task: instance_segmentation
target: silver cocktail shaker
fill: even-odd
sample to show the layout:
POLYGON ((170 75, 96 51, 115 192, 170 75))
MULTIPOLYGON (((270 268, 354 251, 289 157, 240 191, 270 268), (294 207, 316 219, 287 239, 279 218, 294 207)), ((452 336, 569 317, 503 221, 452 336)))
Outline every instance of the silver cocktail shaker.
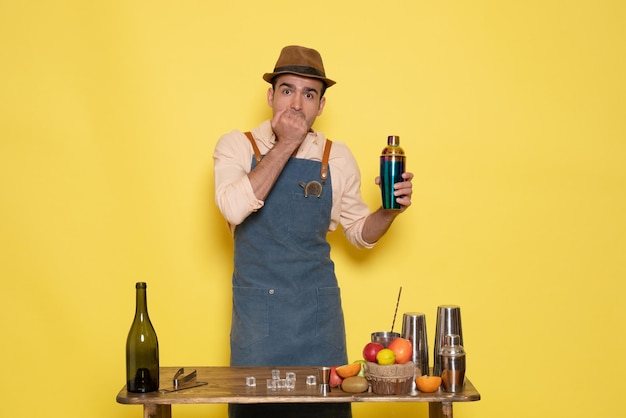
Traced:
POLYGON ((420 312, 408 312, 403 314, 402 337, 409 340, 412 344, 412 348, 413 350, 411 360, 414 362, 417 369, 417 377, 430 374, 429 363, 428 342, 427 335, 425 314, 420 312))
POLYGON ((461 316, 460 307, 457 305, 439 305, 437 311, 436 327, 434 345, 434 359, 433 376, 441 376, 442 372, 442 362, 441 351, 445 343, 445 335, 459 335, 459 345, 463 346, 463 335, 461 321, 461 316))
POLYGON ((446 335, 445 340, 445 344, 441 352, 443 372, 442 373, 442 379, 445 392, 460 392, 463 388, 464 379, 466 368, 466 355, 464 349, 460 344, 460 336, 456 334, 452 335, 446 335))
POLYGON ((429 364, 428 345, 425 314, 420 312, 409 312, 403 314, 402 337, 410 341, 412 345, 412 355, 411 360, 414 364, 415 369, 412 381, 411 393, 415 393, 416 389, 415 378, 424 375, 430 375, 429 364))

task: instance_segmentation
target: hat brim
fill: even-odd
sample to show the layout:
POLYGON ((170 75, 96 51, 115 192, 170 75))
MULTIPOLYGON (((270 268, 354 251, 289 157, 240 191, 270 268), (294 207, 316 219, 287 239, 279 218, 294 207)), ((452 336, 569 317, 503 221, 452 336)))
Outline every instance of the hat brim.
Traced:
POLYGON ((294 71, 278 71, 280 72, 266 73, 263 75, 263 79, 270 84, 276 76, 287 74, 292 74, 308 78, 318 79, 324 82, 327 88, 337 83, 336 82, 328 78, 320 76, 294 71))

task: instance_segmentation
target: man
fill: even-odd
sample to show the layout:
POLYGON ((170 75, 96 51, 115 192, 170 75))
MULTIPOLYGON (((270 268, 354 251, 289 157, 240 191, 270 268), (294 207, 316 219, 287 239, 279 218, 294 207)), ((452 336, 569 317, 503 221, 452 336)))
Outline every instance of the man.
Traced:
MULTIPOLYGON (((326 235, 341 225, 348 240, 357 247, 370 248, 383 236, 395 218, 411 204, 411 173, 404 173, 403 182, 395 184, 397 200, 403 207, 399 210, 378 210, 372 213, 360 196, 360 172, 353 156, 344 143, 328 141, 323 134, 312 129, 315 119, 322 114, 326 102, 325 91, 336 82, 326 77, 321 56, 317 51, 299 46, 286 46, 281 52, 273 72, 262 77, 271 84, 266 99, 273 112, 273 118, 247 133, 233 131, 221 137, 214 151, 216 201, 234 236, 233 308, 231 335, 231 366, 264 365, 268 366, 339 365, 347 363, 345 329, 339 289, 326 235)), ((229 405, 230 417, 350 416, 350 404, 324 404, 254 405, 229 405)))

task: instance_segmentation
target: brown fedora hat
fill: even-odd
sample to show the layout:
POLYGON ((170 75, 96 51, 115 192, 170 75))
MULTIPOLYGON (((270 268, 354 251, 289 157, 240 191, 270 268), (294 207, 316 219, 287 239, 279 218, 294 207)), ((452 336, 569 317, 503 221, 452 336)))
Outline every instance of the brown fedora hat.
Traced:
POLYGON ((273 72, 264 74, 263 79, 270 83, 277 76, 283 74, 293 74, 305 77, 320 79, 329 87, 335 84, 336 82, 326 77, 321 56, 318 51, 300 46, 295 46, 291 45, 283 48, 277 61, 273 72))

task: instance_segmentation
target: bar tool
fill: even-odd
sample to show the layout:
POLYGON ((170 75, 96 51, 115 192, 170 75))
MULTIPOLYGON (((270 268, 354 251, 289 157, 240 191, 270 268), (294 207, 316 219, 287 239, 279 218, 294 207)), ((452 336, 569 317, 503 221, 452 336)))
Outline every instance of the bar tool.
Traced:
POLYGON ((464 349, 459 343, 460 339, 459 335, 453 334, 455 335, 446 335, 445 340, 445 344, 442 350, 442 356, 443 366, 442 379, 445 392, 459 392, 463 389, 464 379, 466 368, 466 355, 464 349))
POLYGON ((415 379, 420 376, 430 374, 429 365, 428 344, 426 326, 425 314, 420 312, 409 312, 403 314, 402 337, 410 341, 412 345, 412 355, 411 360, 415 366, 414 376, 411 389, 413 393, 416 390, 415 379))
POLYGON ((396 317, 399 305, 401 295, 402 291, 402 286, 400 286, 395 309, 392 324, 390 332, 393 333, 393 331, 395 324, 396 317))
POLYGON ((319 376, 319 380, 318 391, 321 395, 326 396, 331 391, 329 381, 330 383, 330 377, 331 367, 322 367, 318 369, 319 376))
POLYGON ((439 305, 437 312, 436 329, 435 333, 434 352, 434 360, 433 375, 437 376, 441 376, 442 370, 442 362, 441 351, 445 344, 445 335, 459 335, 459 345, 463 345, 463 339, 460 307, 456 305, 439 305))
POLYGON ((185 371, 184 368, 179 368, 175 374, 172 383, 172 387, 161 389, 160 390, 161 393, 166 393, 178 391, 195 387, 206 385, 209 384, 206 382, 201 382, 196 380, 197 376, 197 371, 195 370, 184 376, 185 371))

